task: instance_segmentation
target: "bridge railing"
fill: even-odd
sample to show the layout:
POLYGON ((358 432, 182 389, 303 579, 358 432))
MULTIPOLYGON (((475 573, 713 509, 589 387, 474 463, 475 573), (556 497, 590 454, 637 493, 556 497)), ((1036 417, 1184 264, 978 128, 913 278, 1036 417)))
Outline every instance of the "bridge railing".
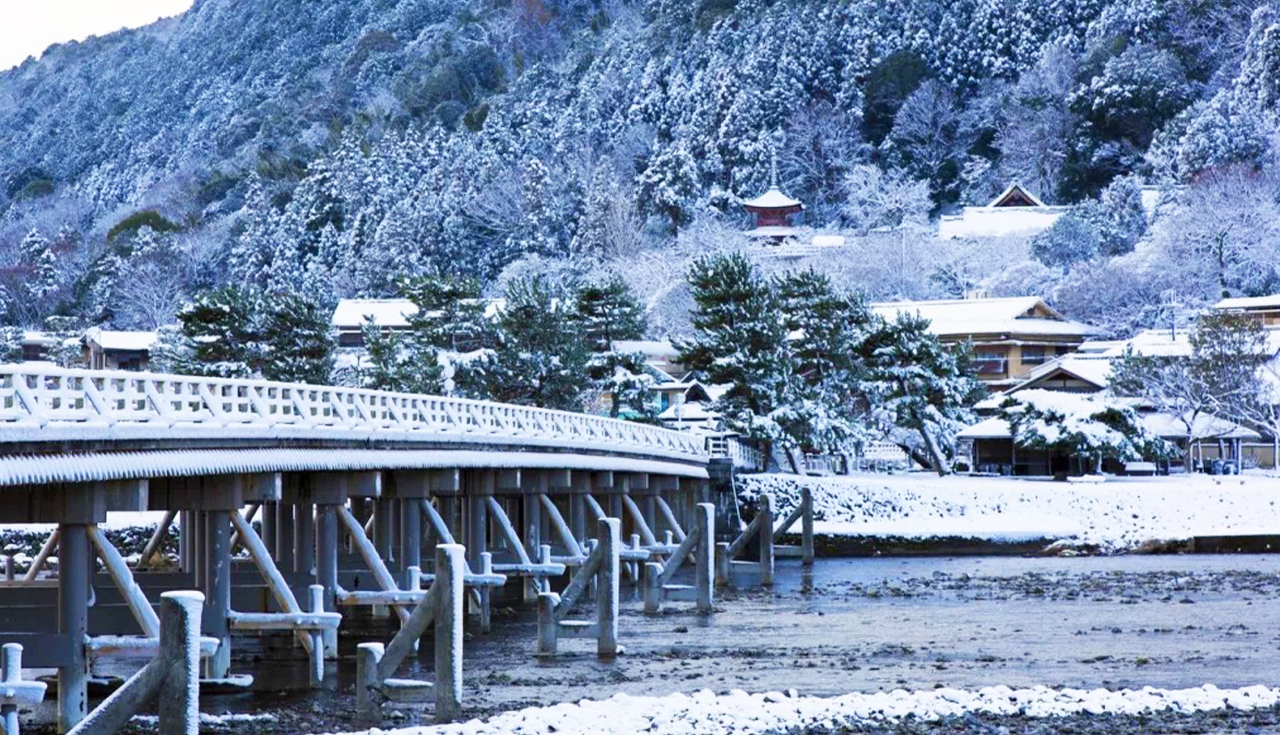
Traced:
POLYGON ((254 380, 200 377, 134 372, 68 369, 29 364, 0 365, 0 438, 39 439, 40 430, 52 427, 107 428, 128 427, 238 429, 274 429, 296 436, 342 438, 344 434, 402 439, 522 442, 527 440, 576 448, 593 447, 698 459, 705 456, 702 441, 691 434, 599 416, 457 398, 254 380))

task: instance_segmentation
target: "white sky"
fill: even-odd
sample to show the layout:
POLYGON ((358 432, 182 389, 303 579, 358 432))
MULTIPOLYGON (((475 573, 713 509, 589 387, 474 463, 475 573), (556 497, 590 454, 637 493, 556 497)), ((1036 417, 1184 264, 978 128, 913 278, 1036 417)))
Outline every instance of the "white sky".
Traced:
POLYGON ((19 65, 29 56, 39 57, 49 45, 72 40, 82 40, 90 36, 102 36, 120 29, 147 25, 160 18, 179 14, 191 6, 193 0, 0 0, 0 72, 19 65))

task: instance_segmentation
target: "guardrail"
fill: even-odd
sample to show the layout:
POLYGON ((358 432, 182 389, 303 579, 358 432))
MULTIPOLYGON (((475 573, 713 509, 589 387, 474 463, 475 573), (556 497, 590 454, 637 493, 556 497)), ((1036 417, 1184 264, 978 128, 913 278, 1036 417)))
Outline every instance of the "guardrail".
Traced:
POLYGON ((408 441, 504 444, 612 451, 699 461, 707 457, 701 440, 691 434, 599 416, 465 399, 313 385, 116 371, 66 369, 45 365, 0 365, 0 443, 76 439, 184 438, 209 432, 226 438, 378 439, 408 441))
POLYGON ((752 443, 739 437, 730 435, 713 435, 706 437, 705 443, 707 453, 714 457, 720 457, 732 459, 734 468, 750 472, 762 471, 766 469, 766 459, 764 453, 752 443))

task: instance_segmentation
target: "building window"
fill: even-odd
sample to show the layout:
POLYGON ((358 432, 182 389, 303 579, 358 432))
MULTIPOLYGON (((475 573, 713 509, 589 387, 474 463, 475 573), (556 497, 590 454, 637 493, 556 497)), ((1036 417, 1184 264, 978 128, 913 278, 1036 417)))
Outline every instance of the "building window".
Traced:
POLYGON ((987 349, 981 349, 975 352, 974 361, 974 367, 977 375, 982 376, 1004 375, 1007 371, 1007 360, 1005 352, 987 349))
POLYGON ((362 332, 342 332, 339 336, 339 347, 359 347, 364 345, 364 338, 362 332))
POLYGON ((39 361, 44 359, 44 350, 43 346, 36 344, 23 344, 23 361, 39 361))
POLYGON ((1021 364, 1036 365, 1045 363, 1049 358, 1047 349, 1042 346, 1023 346, 1021 352, 1021 364))

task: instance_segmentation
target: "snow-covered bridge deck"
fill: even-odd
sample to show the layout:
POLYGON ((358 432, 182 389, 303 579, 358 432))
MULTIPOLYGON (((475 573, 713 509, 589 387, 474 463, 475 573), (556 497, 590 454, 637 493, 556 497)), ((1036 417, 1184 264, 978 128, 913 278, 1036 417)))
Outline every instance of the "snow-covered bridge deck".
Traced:
POLYGON ((0 366, 0 486, 129 479, 162 476, 282 471, 337 471, 458 467, 512 467, 647 472, 705 479, 706 452, 700 440, 687 433, 591 415, 455 398, 297 384, 114 371, 77 370, 28 364, 0 366))

